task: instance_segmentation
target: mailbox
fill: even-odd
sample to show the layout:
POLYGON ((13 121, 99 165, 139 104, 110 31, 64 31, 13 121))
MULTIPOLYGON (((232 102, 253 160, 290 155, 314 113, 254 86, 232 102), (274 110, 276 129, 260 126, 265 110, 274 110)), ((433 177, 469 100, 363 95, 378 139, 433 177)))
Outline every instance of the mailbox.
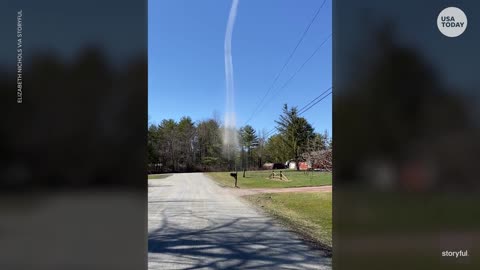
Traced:
POLYGON ((237 185, 237 172, 231 172, 230 175, 231 176, 235 179, 235 187, 239 187, 237 185))

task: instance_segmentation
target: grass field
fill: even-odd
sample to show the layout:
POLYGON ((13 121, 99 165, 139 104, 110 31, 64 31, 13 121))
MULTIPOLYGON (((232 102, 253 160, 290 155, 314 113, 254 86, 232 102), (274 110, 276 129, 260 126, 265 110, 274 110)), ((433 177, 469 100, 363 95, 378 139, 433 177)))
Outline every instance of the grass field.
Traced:
POLYGON ((161 179, 171 176, 171 174, 149 174, 148 177, 148 179, 161 179))
MULTIPOLYGON (((243 176, 243 172, 238 171, 238 186, 241 188, 275 188, 296 187, 315 186, 332 185, 332 174, 327 172, 310 172, 306 175, 303 171, 289 170, 283 170, 289 181, 271 180, 267 178, 271 173, 271 171, 247 171, 245 179, 243 176)), ((214 172, 206 174, 221 185, 228 187, 234 187, 234 179, 230 176, 230 172, 214 172)), ((277 174, 280 171, 276 170, 277 174)))
POLYGON ((276 193, 252 195, 244 197, 258 207, 260 207, 284 223, 293 230, 299 233, 306 238, 322 246, 331 249, 332 245, 332 193, 276 193))

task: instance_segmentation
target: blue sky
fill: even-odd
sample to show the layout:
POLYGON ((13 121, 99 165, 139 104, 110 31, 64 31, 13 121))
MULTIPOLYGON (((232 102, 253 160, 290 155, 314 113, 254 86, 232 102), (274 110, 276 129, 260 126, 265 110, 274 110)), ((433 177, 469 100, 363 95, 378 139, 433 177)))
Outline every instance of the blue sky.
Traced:
MULTIPOLYGON (((148 111, 150 123, 158 123, 162 120, 170 118, 178 120, 183 116, 189 116, 195 121, 206 119, 213 116, 215 111, 222 120, 224 115, 225 103, 224 37, 231 1, 204 0, 200 1, 186 0, 149 0, 148 14, 149 56, 149 78, 148 111)), ((236 122, 239 127, 250 117, 297 43, 303 32, 323 0, 264 0, 258 1, 240 0, 232 41, 232 51, 234 76, 236 122)), ((269 102, 249 122, 255 129, 268 131, 275 127, 274 120, 278 119, 284 103, 301 108, 332 85, 332 54, 331 37, 325 44, 284 89, 278 89, 332 32, 332 0, 327 1, 291 61, 282 74, 267 98, 269 102)), ((332 135, 332 99, 331 94, 303 115, 314 127, 317 132, 326 130, 332 135)))

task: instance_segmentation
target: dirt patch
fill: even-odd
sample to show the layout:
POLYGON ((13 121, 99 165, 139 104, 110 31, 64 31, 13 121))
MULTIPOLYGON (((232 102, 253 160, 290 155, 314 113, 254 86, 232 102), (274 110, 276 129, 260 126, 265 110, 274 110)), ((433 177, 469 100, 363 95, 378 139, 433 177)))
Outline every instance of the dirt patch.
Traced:
POLYGON ((328 186, 304 187, 288 188, 266 188, 244 189, 239 189, 231 188, 230 191, 234 194, 238 196, 242 196, 258 194, 263 193, 275 193, 296 192, 332 192, 332 186, 330 185, 328 186))

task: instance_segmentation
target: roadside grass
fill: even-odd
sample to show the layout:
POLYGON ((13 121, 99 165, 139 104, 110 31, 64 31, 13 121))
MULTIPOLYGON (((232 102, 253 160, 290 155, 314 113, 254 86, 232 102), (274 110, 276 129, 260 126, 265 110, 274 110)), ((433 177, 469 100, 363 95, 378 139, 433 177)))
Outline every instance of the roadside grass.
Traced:
POLYGON ((168 177, 172 175, 170 174, 149 174, 148 177, 148 179, 152 180, 155 179, 163 179, 168 177))
POLYGON ((332 247, 332 193, 305 193, 294 192, 290 193, 272 193, 251 195, 243 197, 256 206, 261 208, 271 215, 278 219, 288 227, 301 235, 309 241, 325 249, 331 251, 332 247))
MULTIPOLYGON (((304 171, 288 170, 282 170, 282 171, 287 177, 289 181, 272 180, 268 178, 272 171, 268 170, 269 171, 247 171, 245 179, 243 176, 243 171, 238 171, 238 186, 241 188, 275 188, 298 187, 315 186, 332 185, 332 174, 329 172, 308 172, 307 175, 304 171)), ((234 179, 230 176, 230 172, 212 172, 206 174, 222 186, 229 187, 234 187, 234 179)), ((275 170, 278 174, 280 170, 275 170)))

